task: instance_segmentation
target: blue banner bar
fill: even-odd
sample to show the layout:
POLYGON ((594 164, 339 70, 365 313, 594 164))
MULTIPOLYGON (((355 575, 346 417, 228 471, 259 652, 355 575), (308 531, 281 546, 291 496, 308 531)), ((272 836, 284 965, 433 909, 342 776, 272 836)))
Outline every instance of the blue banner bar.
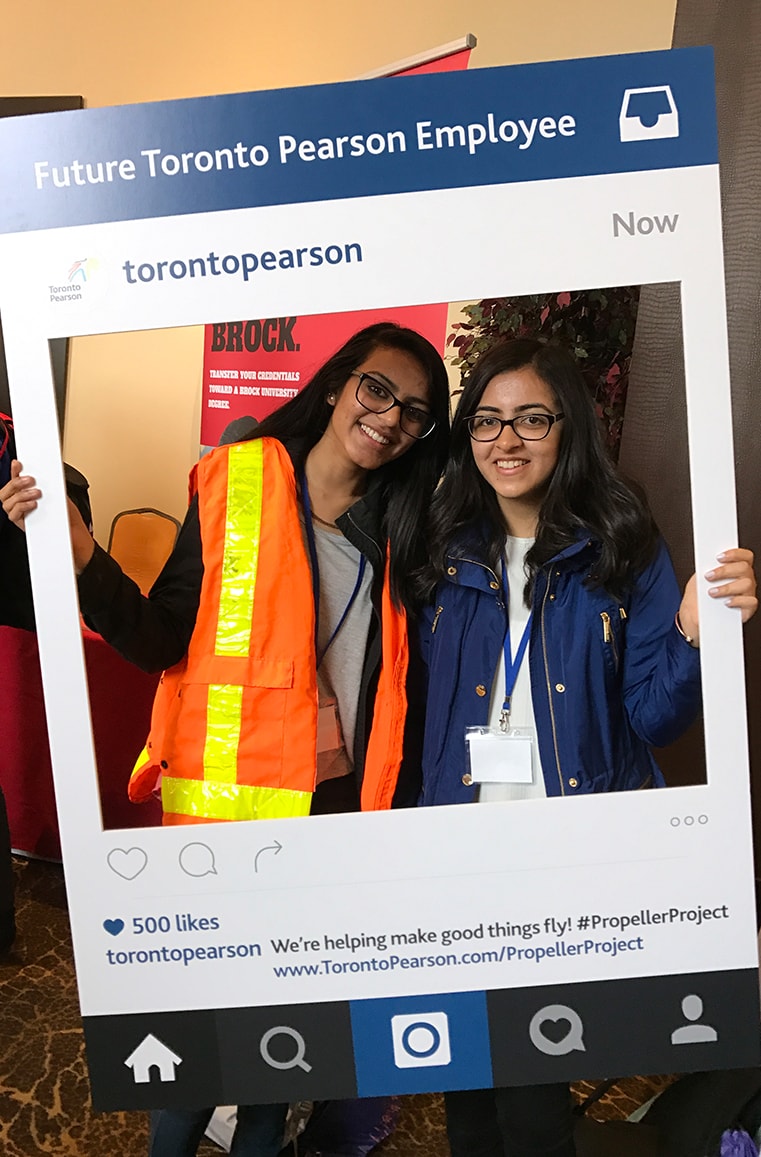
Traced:
POLYGON ((0 120, 0 232, 13 232, 270 205, 711 164, 718 160, 712 52, 708 47, 260 92, 0 120))

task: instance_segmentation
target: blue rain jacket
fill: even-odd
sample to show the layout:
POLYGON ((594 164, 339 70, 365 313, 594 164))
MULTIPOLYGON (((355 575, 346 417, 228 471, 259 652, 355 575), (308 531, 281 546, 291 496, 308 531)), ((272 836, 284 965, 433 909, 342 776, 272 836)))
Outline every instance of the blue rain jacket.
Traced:
MULTIPOLYGON (((540 757, 548 796, 629 790, 665 784, 649 747, 665 746, 679 737, 699 713, 701 700, 699 651, 688 644, 674 625, 681 595, 665 543, 660 542, 656 555, 621 602, 599 588, 585 587, 600 552, 595 540, 585 537, 559 554, 539 571, 534 588, 528 662, 540 757)), ((471 802, 478 788, 468 782, 465 727, 487 725, 491 691, 504 640, 506 620, 500 577, 487 566, 472 537, 451 547, 447 573, 420 624, 421 649, 428 673, 421 804, 430 805, 471 802)))

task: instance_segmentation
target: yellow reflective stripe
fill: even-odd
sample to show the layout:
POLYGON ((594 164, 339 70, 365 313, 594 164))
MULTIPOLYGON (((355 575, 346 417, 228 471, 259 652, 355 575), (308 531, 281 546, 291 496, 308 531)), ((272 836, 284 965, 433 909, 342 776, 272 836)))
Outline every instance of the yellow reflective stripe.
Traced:
POLYGON ((162 781, 162 802, 164 812, 212 820, 225 820, 238 821, 297 817, 309 814, 312 796, 310 792, 306 792, 204 781, 172 778, 165 776, 162 781))
POLYGON ((225 783, 235 783, 237 776, 237 752, 241 726, 243 687, 239 685, 208 685, 206 733, 203 757, 204 777, 209 780, 225 783))
POLYGON ((231 446, 228 453, 228 482, 225 533, 218 620, 215 647, 216 655, 248 656, 261 532, 263 478, 263 443, 260 438, 252 441, 231 446))
MULTIPOLYGON (((215 653, 224 656, 246 657, 249 651, 261 529, 263 474, 263 444, 261 439, 229 447, 228 456, 226 517, 215 653)), ((210 685, 208 689, 206 732, 203 757, 204 778, 214 783, 234 784, 237 778, 237 751, 241 727, 243 687, 231 685, 210 685)))
POLYGON ((144 765, 154 763, 146 745, 142 750, 134 763, 131 775, 133 775, 144 765))

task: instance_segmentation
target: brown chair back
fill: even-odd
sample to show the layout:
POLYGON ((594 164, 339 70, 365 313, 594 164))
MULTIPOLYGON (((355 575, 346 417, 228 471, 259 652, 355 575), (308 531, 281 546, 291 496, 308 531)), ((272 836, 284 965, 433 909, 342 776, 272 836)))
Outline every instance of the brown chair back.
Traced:
POLYGON ((140 508, 120 512, 113 519, 109 536, 108 551, 119 564, 124 572, 137 583, 143 594, 147 594, 172 551, 180 528, 178 520, 167 514, 152 508, 140 508))

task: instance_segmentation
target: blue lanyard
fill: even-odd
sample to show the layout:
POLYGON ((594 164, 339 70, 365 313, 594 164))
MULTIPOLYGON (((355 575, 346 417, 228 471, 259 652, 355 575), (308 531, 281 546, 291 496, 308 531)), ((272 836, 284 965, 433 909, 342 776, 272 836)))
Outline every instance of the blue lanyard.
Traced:
POLYGON ((506 624, 506 630, 503 644, 505 663, 505 694, 499 724, 501 731, 508 731, 512 697, 520 668, 528 646, 531 624, 531 612, 524 630, 514 660, 512 656, 509 619, 509 588, 507 576, 507 562, 503 559, 502 572, 502 584, 505 604, 506 624))
POLYGON ((305 521, 305 529, 311 564, 313 593, 315 612, 315 646, 317 670, 318 670, 328 650, 337 636, 359 594, 366 567, 366 557, 361 553, 357 577, 354 588, 339 620, 324 648, 320 652, 318 638, 319 630, 320 588, 319 565, 314 530, 312 524, 312 511, 305 472, 301 471, 300 481, 305 521))

